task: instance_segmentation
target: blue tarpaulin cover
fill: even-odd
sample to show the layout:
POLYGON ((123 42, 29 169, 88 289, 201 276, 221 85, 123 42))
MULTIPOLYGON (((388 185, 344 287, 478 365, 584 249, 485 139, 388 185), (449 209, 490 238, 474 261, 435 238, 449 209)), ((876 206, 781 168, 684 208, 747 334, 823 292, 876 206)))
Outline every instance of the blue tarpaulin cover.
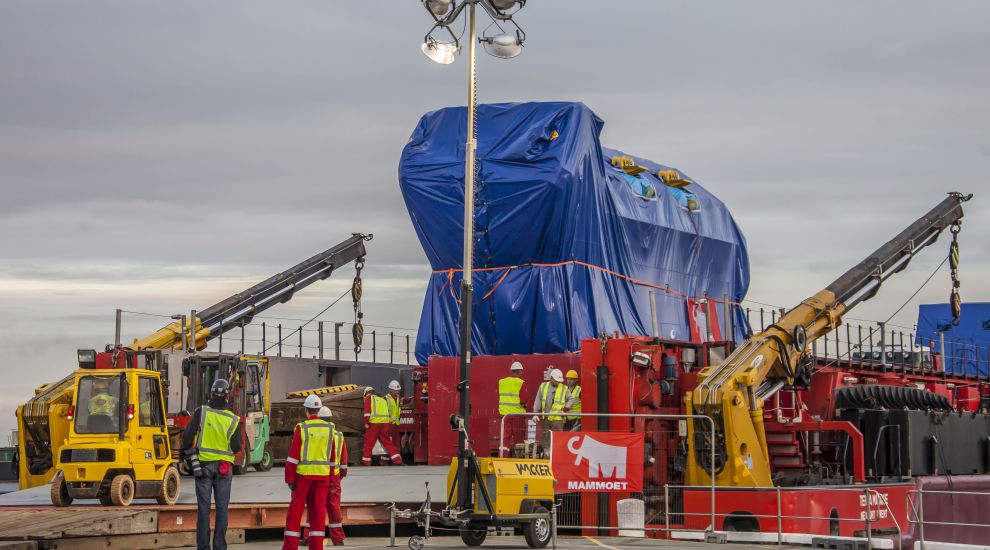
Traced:
MULTIPOLYGON (((604 148, 599 140, 604 122, 582 103, 554 102, 479 105, 475 210, 474 293, 472 343, 474 354, 556 353, 579 350, 581 339, 612 331, 648 335, 652 333, 648 291, 656 290, 661 338, 690 339, 685 296, 730 296, 736 303, 745 296, 749 283, 749 266, 744 237, 724 204, 696 182, 679 189, 665 185, 656 174, 670 168, 636 156, 632 159, 649 170, 634 177, 611 165, 610 159, 621 152, 604 148)), ((410 217, 433 270, 426 293, 416 345, 417 360, 424 364, 430 355, 458 355, 459 292, 462 254, 466 107, 440 109, 422 116, 402 153, 399 169, 400 186, 410 217)), ((748 328, 743 315, 736 315, 737 339, 748 328)))
POLYGON ((987 376, 990 347, 990 303, 963 303, 958 326, 953 326, 950 306, 948 303, 920 305, 917 326, 917 343, 926 346, 934 342, 934 349, 939 352, 940 338, 938 332, 943 332, 945 341, 944 359, 945 371, 958 374, 987 376))

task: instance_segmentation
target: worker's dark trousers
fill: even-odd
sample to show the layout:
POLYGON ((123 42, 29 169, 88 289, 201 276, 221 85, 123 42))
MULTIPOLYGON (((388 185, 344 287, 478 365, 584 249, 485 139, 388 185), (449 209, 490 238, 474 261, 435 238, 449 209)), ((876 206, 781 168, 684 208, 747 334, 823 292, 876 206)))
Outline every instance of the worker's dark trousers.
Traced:
POLYGON ((197 503, 198 509, 197 513, 196 540, 198 550, 211 550, 210 537, 210 527, 211 495, 215 501, 215 525, 212 543, 212 550, 227 550, 226 536, 231 485, 231 475, 222 475, 218 472, 219 462, 213 462, 202 462, 203 476, 195 479, 197 503))

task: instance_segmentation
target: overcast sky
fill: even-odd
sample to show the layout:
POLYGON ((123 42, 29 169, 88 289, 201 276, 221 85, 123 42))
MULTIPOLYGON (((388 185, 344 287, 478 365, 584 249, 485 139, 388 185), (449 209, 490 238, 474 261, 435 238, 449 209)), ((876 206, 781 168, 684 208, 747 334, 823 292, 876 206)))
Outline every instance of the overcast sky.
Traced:
MULTIPOLYGON (((113 338, 113 309, 165 314, 204 307, 359 231, 374 233, 365 274, 366 322, 395 327, 416 327, 429 270, 401 200, 396 175, 400 151, 423 112, 465 102, 466 63, 432 65, 418 49, 431 20, 417 0, 170 2, 6 0, 0 4, 0 234, 0 432, 15 427, 13 412, 42 383, 57 380, 74 368, 76 348, 100 348, 113 338)), ((534 0, 517 17, 529 35, 523 56, 510 61, 480 58, 480 101, 576 100, 584 102, 605 120, 603 144, 680 168, 726 202, 748 239, 752 271, 751 299, 787 306, 815 292, 943 198, 948 190, 974 192, 961 236, 963 299, 976 302, 990 298, 990 66, 990 6, 985 2, 701 2, 534 0)), ((885 320, 917 289, 946 254, 944 237, 851 316, 885 320)), ((310 318, 346 289, 354 270, 349 268, 269 313, 273 316, 310 318)), ((894 321, 914 325, 918 303, 946 301, 948 273, 944 269, 894 321)), ((124 339, 143 335, 163 323, 161 318, 127 314, 124 339)), ((351 321, 349 305, 344 301, 322 318, 351 321)))

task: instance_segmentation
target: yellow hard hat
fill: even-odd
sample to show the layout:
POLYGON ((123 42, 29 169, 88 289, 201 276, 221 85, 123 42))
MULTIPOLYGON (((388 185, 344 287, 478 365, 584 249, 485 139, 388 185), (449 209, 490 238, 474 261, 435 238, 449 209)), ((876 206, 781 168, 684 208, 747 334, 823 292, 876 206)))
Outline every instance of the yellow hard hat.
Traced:
POLYGON ((579 378, 578 374, 574 369, 570 370, 566 373, 566 378, 569 379, 577 379, 579 378))

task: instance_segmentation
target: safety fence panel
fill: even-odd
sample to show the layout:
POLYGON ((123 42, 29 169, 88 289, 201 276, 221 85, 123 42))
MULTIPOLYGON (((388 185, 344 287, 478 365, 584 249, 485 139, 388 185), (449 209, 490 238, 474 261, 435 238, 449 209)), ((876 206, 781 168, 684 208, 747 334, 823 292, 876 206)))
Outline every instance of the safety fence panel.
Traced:
POLYGON ((914 543, 924 549, 924 542, 932 542, 956 544, 985 545, 990 539, 990 492, 972 491, 964 489, 944 490, 919 489, 908 491, 907 498, 908 525, 906 530, 914 543))
MULTIPOLYGON (((714 438, 714 425, 709 417, 696 415, 624 414, 585 413, 571 416, 578 417, 566 422, 549 421, 546 414, 520 413, 503 416, 500 439, 501 456, 550 458, 557 478, 556 493, 557 528, 563 532, 608 536, 617 535, 660 537, 683 521, 684 492, 687 452, 688 421, 700 426, 698 437, 710 441, 714 438), (600 422, 603 418, 625 420, 612 422, 600 422), (624 426, 610 431, 608 425, 624 426)), ((714 510, 714 485, 700 489, 708 499, 704 506, 709 513, 714 510)), ((713 454, 715 445, 705 445, 713 454)))

